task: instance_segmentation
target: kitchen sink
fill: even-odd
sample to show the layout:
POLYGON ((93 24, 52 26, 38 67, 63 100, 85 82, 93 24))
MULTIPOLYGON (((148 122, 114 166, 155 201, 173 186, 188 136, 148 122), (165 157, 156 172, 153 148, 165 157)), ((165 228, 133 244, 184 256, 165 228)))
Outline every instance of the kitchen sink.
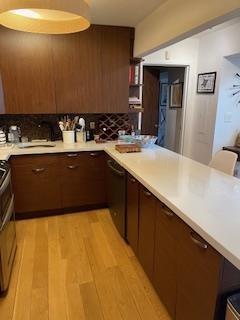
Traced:
POLYGON ((48 148, 55 147, 56 145, 55 143, 49 142, 36 142, 38 143, 31 142, 28 142, 24 143, 20 143, 16 146, 21 149, 32 148, 39 147, 48 148))

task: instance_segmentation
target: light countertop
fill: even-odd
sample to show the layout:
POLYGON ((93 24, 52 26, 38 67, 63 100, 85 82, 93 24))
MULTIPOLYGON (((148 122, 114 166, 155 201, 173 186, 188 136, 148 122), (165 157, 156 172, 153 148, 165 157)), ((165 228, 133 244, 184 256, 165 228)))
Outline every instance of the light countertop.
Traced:
POLYGON ((113 158, 138 180, 160 200, 166 204, 172 210, 185 222, 219 252, 240 270, 240 180, 225 174, 165 149, 158 147, 151 149, 143 149, 141 153, 121 154, 116 151, 113 143, 99 144, 93 142, 78 144, 71 146, 66 146, 61 142, 57 142, 56 147, 48 148, 18 149, 17 147, 0 149, 0 160, 7 160, 11 155, 52 153, 84 151, 92 151, 103 150, 113 158))

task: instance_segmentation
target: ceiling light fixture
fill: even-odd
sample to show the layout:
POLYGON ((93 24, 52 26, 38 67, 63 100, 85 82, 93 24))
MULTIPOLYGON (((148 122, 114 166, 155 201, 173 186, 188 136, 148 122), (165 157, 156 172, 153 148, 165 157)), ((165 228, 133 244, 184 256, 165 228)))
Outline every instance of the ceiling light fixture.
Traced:
POLYGON ((15 0, 0 0, 0 24, 11 29, 27 32, 50 34, 57 34, 72 33, 82 31, 86 29, 90 26, 90 11, 89 0, 15 0))

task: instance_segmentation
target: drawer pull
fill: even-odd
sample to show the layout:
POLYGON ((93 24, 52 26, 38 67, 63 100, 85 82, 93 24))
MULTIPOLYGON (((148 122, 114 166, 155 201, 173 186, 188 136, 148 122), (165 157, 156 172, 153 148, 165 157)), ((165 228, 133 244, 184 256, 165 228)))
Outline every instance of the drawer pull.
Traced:
POLYGON ((73 154, 67 154, 67 157, 74 158, 72 157, 77 157, 79 155, 75 153, 73 154))
POLYGON ((93 157, 97 157, 98 155, 98 153, 94 152, 89 154, 91 155, 89 156, 93 157))
POLYGON ((174 213, 167 209, 163 208, 162 207, 162 211, 166 216, 171 217, 175 216, 174 215, 174 213))
POLYGON ((130 178, 130 180, 132 183, 136 183, 136 179, 132 178, 130 178))
POLYGON ((148 197, 151 197, 152 194, 148 191, 146 190, 144 190, 144 195, 148 197))
POLYGON ((32 169, 32 172, 37 173, 35 174, 40 173, 41 173, 45 171, 47 169, 43 168, 35 168, 37 169, 32 169))
POLYGON ((72 170, 79 168, 78 167, 77 165, 70 165, 66 167, 69 169, 72 170))
POLYGON ((194 233, 192 232, 191 231, 190 236, 192 241, 198 246, 203 249, 207 249, 208 247, 209 246, 205 243, 199 240, 194 237, 194 233))

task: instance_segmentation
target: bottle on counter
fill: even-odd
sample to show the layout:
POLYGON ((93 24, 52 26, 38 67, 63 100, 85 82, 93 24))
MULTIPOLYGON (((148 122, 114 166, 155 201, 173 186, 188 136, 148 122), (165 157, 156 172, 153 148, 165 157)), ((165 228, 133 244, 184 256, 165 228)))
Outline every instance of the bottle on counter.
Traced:
POLYGON ((21 132, 20 128, 15 125, 11 125, 13 126, 10 126, 8 136, 8 140, 11 144, 12 143, 16 144, 20 142, 21 132))

